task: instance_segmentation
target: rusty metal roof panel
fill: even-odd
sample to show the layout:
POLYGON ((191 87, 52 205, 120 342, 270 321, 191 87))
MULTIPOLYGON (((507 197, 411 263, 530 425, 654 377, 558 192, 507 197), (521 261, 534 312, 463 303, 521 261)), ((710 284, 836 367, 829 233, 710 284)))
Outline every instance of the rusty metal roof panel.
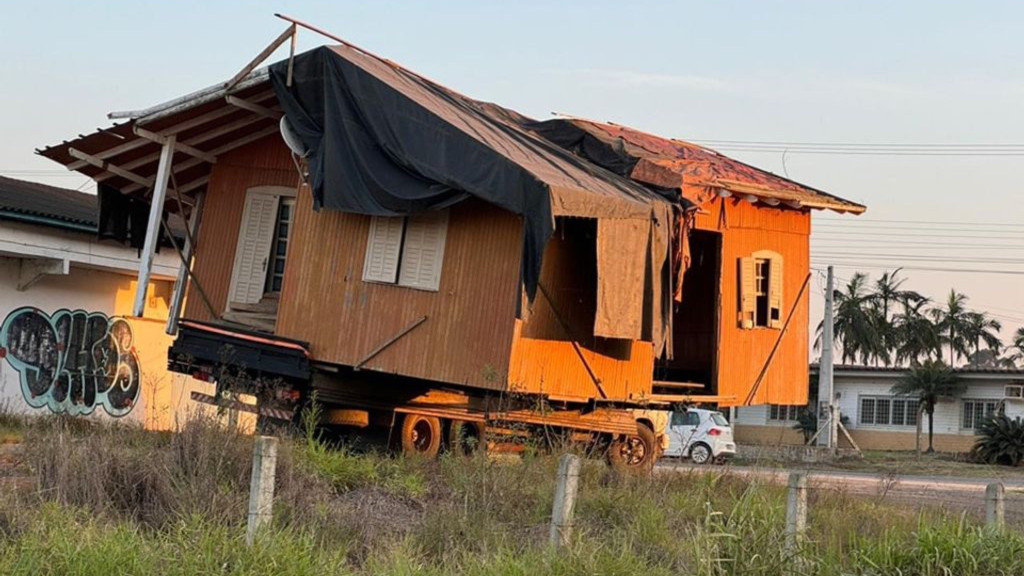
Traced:
POLYGON ((799 183, 747 164, 705 147, 681 140, 661 137, 617 124, 599 122, 577 118, 563 118, 532 124, 532 129, 565 145, 573 146, 598 163, 605 164, 615 162, 628 169, 627 175, 639 181, 668 188, 679 188, 685 198, 700 205, 725 190, 733 194, 749 196, 772 205, 782 203, 798 208, 831 209, 839 212, 860 213, 866 210, 865 206, 799 183), (572 135, 574 129, 605 147, 604 151, 596 151, 579 141, 582 137, 572 135))

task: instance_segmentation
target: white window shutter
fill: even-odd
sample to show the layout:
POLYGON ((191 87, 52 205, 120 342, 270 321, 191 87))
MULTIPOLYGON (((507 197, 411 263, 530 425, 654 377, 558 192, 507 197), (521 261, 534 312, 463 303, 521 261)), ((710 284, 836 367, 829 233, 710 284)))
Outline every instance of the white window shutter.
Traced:
POLYGON ((257 303, 262 299, 266 278, 267 265, 274 234, 274 226, 279 199, 276 195, 259 192, 249 192, 246 197, 235 255, 231 285, 229 292, 229 303, 257 303))
POLYGON ((770 260, 769 299, 769 327, 774 328, 781 328, 783 323, 783 294, 784 276, 783 259, 780 255, 774 254, 770 260))
POLYGON ((739 259, 739 279, 740 297, 739 322, 740 327, 748 329, 753 328, 756 308, 756 265, 755 258, 751 257, 744 257, 739 259))
POLYGON ((403 232, 405 219, 401 217, 375 217, 371 221, 364 264, 363 281, 391 283, 396 282, 402 245, 403 232))
POLYGON ((439 289, 440 278, 445 246, 448 221, 448 210, 419 214, 409 217, 407 222, 398 283, 403 286, 435 291, 439 289))

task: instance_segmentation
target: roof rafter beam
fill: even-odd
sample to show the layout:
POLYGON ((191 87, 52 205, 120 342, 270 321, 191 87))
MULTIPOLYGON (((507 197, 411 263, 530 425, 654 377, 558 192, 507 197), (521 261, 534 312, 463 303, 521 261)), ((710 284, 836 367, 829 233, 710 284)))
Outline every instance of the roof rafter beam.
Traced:
MULTIPOLYGON (((175 151, 179 151, 212 164, 217 162, 216 156, 207 153, 183 142, 175 144, 175 151)), ((147 139, 159 144, 165 144, 169 139, 169 137, 147 130, 136 125, 133 129, 135 134, 140 137, 147 139)))
POLYGON ((227 104, 250 111, 270 119, 279 120, 283 114, 268 108, 244 99, 230 95, 226 97, 227 104))
MULTIPOLYGON (((235 107, 221 107, 212 111, 183 122, 165 128, 156 132, 163 136, 178 134, 182 132, 236 112, 235 107)), ((249 101, 257 103, 262 103, 270 98, 275 96, 273 90, 267 90, 250 96, 249 101)))
MULTIPOLYGON (((191 138, 183 143, 188 145, 193 146, 247 126, 261 119, 259 116, 249 116, 233 122, 232 122, 191 138)), ((123 167, 127 169, 133 169, 155 161, 160 157, 158 152, 138 158, 124 164, 123 167)), ((95 179, 100 181, 111 178, 109 176, 103 176, 95 179)), ((207 153, 217 157, 216 152, 212 151, 207 153)), ((149 142, 148 140, 140 139, 143 142, 149 142)))
POLYGON ((265 60, 282 44, 290 38, 294 38, 297 34, 297 26, 293 23, 266 47, 251 61, 230 80, 226 84, 225 90, 229 91, 237 84, 246 77, 260 64, 265 60))
MULTIPOLYGON (((273 125, 228 143, 210 152, 212 154, 219 156, 231 150, 245 145, 280 131, 277 125, 273 125)), ((203 161, 193 158, 175 166, 174 171, 178 172, 190 169, 203 163, 203 161)), ((148 187, 137 184, 133 184, 123 189, 122 192, 127 193, 133 193, 148 187)))
MULTIPOLYGON (((127 179, 142 187, 148 187, 152 186, 153 178, 146 178, 135 173, 127 169, 117 166, 95 156, 85 153, 74 148, 69 148, 68 152, 71 156, 97 167, 103 170, 112 177, 117 176, 127 179)), ((100 181, 99 177, 96 181, 100 181)))
MULTIPOLYGON (((165 137, 178 134, 182 132, 236 112, 235 107, 222 107, 192 119, 165 128, 155 132, 165 137)), ((149 144, 149 139, 133 139, 114 147, 95 153, 94 156, 101 159, 108 159, 123 153, 128 152, 149 144)), ((261 103, 274 96, 273 91, 269 90, 250 96, 250 101, 261 103)), ((82 161, 76 161, 67 165, 68 169, 73 171, 85 167, 89 163, 82 161)), ((154 155, 154 161, 159 155, 154 155)))

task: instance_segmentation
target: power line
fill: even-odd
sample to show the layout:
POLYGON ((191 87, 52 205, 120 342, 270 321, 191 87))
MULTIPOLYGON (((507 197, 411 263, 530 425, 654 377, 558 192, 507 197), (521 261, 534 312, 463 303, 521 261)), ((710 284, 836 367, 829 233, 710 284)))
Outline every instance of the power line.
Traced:
POLYGON ((936 157, 1015 157, 1024 156, 1024 150, 1011 152, 976 152, 954 151, 943 152, 919 151, 867 151, 816 149, 757 148, 722 146, 715 149, 736 152, 775 153, 783 152, 791 154, 837 155, 858 156, 897 156, 936 157))
POLYGON ((816 260, 812 257, 812 263, 816 262, 818 266, 832 265, 836 267, 852 269, 874 269, 891 270, 898 268, 909 271, 947 272, 954 273, 972 273, 1006 275, 1024 275, 1024 270, 979 269, 931 267, 923 266, 896 266, 883 264, 846 262, 847 263, 833 263, 828 260, 816 260))
POLYGON ((901 232, 861 231, 854 230, 850 231, 832 230, 820 230, 812 233, 812 237, 816 235, 863 236, 877 237, 882 236, 888 236, 900 238, 907 237, 915 237, 924 238, 928 237, 939 238, 984 239, 991 240, 1016 240, 1024 237, 1008 236, 971 235, 957 234, 926 233, 922 234, 915 233, 901 232))
POLYGON ((813 147, 880 147, 905 148, 1019 148, 1024 149, 1024 143, 1019 144, 1009 143, 889 143, 824 142, 769 141, 733 140, 708 139, 690 139, 691 142, 724 143, 729 144, 752 145, 764 145, 796 147, 800 146, 813 147))
POLYGON ((1016 223, 980 222, 950 221, 920 220, 893 220, 864 218, 858 217, 855 221, 851 221, 847 218, 837 218, 826 216, 819 216, 814 218, 815 222, 825 221, 830 222, 854 224, 867 223, 882 223, 915 224, 950 225, 1002 226, 1024 228, 1024 224, 1016 223))

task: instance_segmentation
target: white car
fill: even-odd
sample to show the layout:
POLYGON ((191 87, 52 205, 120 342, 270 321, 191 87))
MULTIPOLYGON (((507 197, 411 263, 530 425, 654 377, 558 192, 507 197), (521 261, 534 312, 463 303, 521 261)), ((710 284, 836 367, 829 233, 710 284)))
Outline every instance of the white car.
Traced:
POLYGON ((669 447, 664 451, 664 455, 690 459, 698 465, 721 460, 736 454, 736 449, 731 426, 722 413, 710 410, 691 408, 682 411, 672 412, 668 428, 669 447))

